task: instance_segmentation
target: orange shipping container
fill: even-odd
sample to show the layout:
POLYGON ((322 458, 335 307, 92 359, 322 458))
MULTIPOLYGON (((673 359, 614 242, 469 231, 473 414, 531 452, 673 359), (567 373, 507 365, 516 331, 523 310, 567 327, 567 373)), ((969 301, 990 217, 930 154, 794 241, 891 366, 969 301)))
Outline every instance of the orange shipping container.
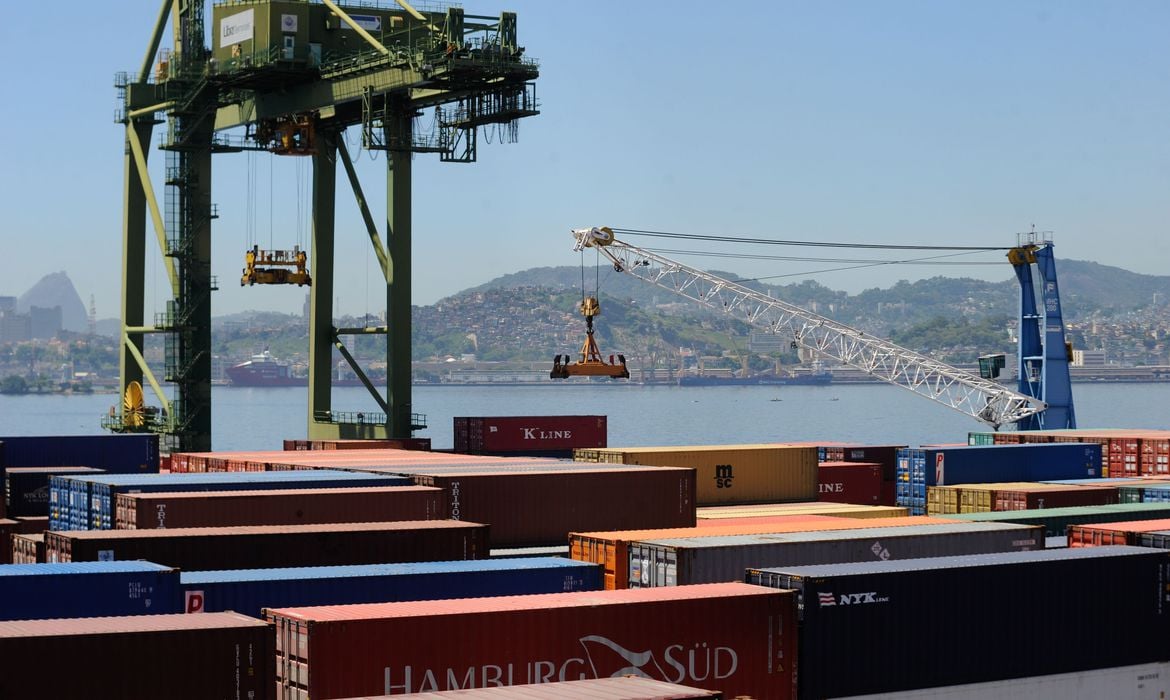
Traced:
POLYGON ((1096 524, 1072 525, 1068 527, 1068 547, 1085 547, 1115 545, 1131 545, 1135 543, 1138 533, 1155 532, 1170 530, 1170 519, 1135 521, 1096 524))

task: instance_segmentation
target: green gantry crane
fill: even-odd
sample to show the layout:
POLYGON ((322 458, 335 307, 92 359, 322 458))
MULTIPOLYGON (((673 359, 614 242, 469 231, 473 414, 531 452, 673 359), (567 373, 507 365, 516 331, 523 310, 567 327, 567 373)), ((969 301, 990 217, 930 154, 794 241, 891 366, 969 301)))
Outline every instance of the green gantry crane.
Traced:
POLYGON ((538 65, 517 42, 517 15, 505 11, 497 17, 470 15, 458 7, 431 6, 421 12, 404 0, 383 5, 365 0, 352 6, 327 0, 226 0, 211 3, 211 47, 206 44, 205 0, 163 0, 139 73, 115 76, 121 105, 116 120, 125 126, 121 378, 124 400, 102 423, 111 430, 157 430, 170 451, 211 450, 211 299, 217 280, 211 273, 211 228, 217 213, 212 201, 212 154, 259 150, 311 158, 312 200, 308 437, 315 439, 346 437, 408 437, 426 421, 412 410, 410 373, 411 301, 411 158, 413 153, 437 153, 443 162, 475 162, 478 128, 501 124, 505 139, 515 141, 517 120, 539 113, 535 89, 538 65), (386 281, 386 326, 341 329, 332 324, 336 164, 343 166, 386 281), (369 209, 342 134, 350 126, 360 127, 363 147, 387 153, 385 242, 369 209), (335 347, 352 367, 381 411, 343 412, 332 410, 331 359, 335 347), (164 262, 172 299, 148 326, 144 311, 147 231, 153 228, 164 262), (349 334, 386 334, 386 395, 370 381, 340 339, 349 334), (147 168, 148 150, 156 125, 166 124, 160 147, 166 154, 164 207, 160 207, 147 168), (146 335, 165 335, 165 366, 161 381, 173 385, 172 400, 143 356, 146 335), (143 412, 139 386, 146 381, 161 407, 143 412), (435 126, 428 134, 417 131, 414 118, 433 108, 435 126), (172 50, 159 50, 169 23, 175 41, 172 50))

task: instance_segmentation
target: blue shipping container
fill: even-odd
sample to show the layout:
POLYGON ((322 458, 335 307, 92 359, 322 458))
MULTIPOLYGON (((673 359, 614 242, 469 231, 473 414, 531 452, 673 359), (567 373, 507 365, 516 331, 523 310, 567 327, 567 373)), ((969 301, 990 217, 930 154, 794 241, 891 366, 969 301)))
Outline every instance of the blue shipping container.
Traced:
POLYGON ((1035 444, 968 446, 926 449, 903 448, 897 452, 897 505, 909 508, 912 515, 925 515, 927 488, 933 486, 972 483, 1032 482, 1062 479, 1100 478, 1102 458, 1101 445, 1094 443, 1041 443, 1035 444))
POLYGON ((377 486, 413 486, 411 478, 393 475, 357 473, 333 470, 301 470, 297 471, 201 473, 185 474, 110 475, 72 478, 63 477, 50 483, 63 486, 67 480, 74 495, 70 502, 69 529, 112 529, 115 518, 116 495, 120 493, 222 491, 377 486))
POLYGON ((0 620, 99 617, 150 614, 169 614, 181 612, 180 582, 178 569, 142 561, 94 562, 0 565, 0 620))
POLYGON ((602 590, 601 565, 553 557, 489 560, 194 572, 181 573, 181 580, 184 608, 187 612, 218 612, 230 610, 261 617, 261 608, 270 608, 477 597, 602 590))
POLYGON ((157 434, 107 434, 103 435, 71 436, 0 437, 4 445, 4 461, 0 463, 0 477, 5 467, 84 466, 99 468, 111 473, 157 473, 159 469, 159 443, 157 434))

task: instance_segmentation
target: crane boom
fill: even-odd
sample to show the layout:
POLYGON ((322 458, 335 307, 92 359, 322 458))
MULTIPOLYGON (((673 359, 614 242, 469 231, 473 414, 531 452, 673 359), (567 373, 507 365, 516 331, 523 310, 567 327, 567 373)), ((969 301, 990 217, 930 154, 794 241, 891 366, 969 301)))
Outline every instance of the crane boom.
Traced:
POLYGON ((572 230, 577 252, 591 246, 612 262, 615 269, 740 319, 755 327, 774 334, 791 334, 794 342, 848 365, 858 368, 883 381, 904 388, 970 416, 995 428, 1020 421, 1045 410, 1047 406, 1043 400, 1012 391, 993 381, 954 367, 872 335, 735 283, 616 239, 611 228, 595 228, 572 230))

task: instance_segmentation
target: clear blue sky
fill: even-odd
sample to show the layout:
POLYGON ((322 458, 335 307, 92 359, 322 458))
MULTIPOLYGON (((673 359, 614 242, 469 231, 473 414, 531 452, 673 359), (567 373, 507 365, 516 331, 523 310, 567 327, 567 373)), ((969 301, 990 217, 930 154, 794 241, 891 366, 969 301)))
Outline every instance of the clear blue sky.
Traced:
MULTIPOLYGON (((481 145, 477 165, 439 164, 436 156, 416 156, 414 189, 414 302, 424 304, 503 274, 539 266, 576 265, 567 229, 592 225, 808 240, 953 245, 1007 245, 1032 223, 1055 232, 1059 257, 1092 260, 1154 275, 1170 269, 1170 1, 1013 1, 661 2, 477 0, 462 4, 470 14, 518 11, 520 43, 542 63, 538 89, 543 115, 522 121, 517 145, 481 145)), ((5 105, 0 114, 0 241, 0 294, 20 294, 46 273, 65 269, 86 301, 95 294, 100 318, 118 316, 121 267, 122 130, 115 123, 114 72, 138 69, 157 9, 156 0, 9 5, 0 33, 8 61, 0 79, 5 105)), ((307 212, 291 205, 309 169, 301 159, 238 155, 215 159, 214 273, 221 279, 214 314, 253 308, 300 312, 304 290, 237 286, 250 230, 260 244, 307 244, 307 212), (248 213, 249 178, 254 182, 254 212, 248 213)), ((339 182, 339 297, 343 313, 378 312, 383 306, 374 262, 346 185, 339 182)), ((890 267, 816 275, 827 286, 853 291, 938 274, 1008 279, 1006 267, 890 267)), ((833 265, 688 260, 749 276, 790 274, 833 265)), ((384 162, 363 156, 362 181, 381 212, 384 162)), ((165 279, 152 248, 150 312, 161 308, 165 279)))

